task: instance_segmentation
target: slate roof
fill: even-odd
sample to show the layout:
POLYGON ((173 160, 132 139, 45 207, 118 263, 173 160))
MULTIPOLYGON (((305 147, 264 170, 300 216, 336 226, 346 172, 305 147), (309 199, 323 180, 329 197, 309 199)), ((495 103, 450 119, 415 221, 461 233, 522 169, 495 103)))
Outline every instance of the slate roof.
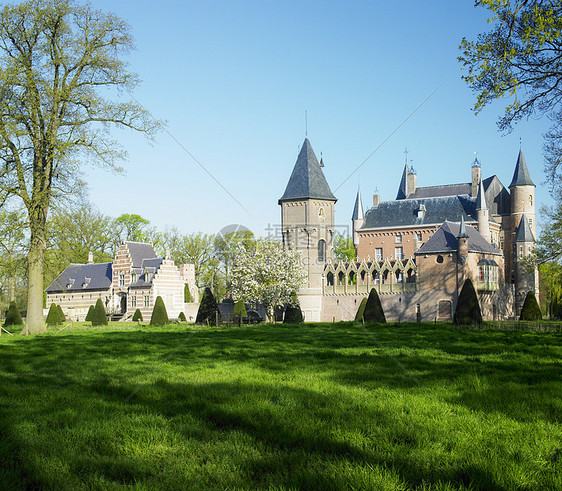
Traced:
POLYGON ((486 203, 484 187, 482 179, 480 179, 478 191, 476 201, 476 210, 482 210, 487 209, 487 205, 486 203))
POLYGON ((50 293, 101 290, 105 290, 110 288, 112 281, 112 263, 96 263, 92 264, 71 264, 47 287, 46 292, 50 293), (91 279, 87 284, 86 278, 91 279))
POLYGON ((401 179, 398 192, 396 198, 397 200, 402 199, 406 199, 407 176, 409 172, 407 164, 405 164, 404 170, 401 179))
MULTIPOLYGON (((458 237, 460 229, 460 223, 446 221, 428 240, 425 244, 416 251, 416 255, 431 253, 446 253, 458 251, 458 237)), ((483 253, 497 255, 502 255, 502 252, 497 249, 491 244, 473 227, 465 225, 466 232, 468 236, 468 252, 483 253)))
POLYGON ((528 220, 525 214, 523 214, 517 231, 516 238, 516 242, 535 242, 535 239, 529 224, 528 220))
POLYGON ((526 185, 530 185, 535 186, 531 178, 527 167, 526 162, 521 149, 520 149, 512 181, 509 187, 516 186, 526 185))
POLYGON ((151 287, 154 275, 158 270, 163 262, 163 258, 149 258, 143 260, 140 268, 135 271, 139 274, 137 281, 131 284, 129 288, 136 288, 151 287), (149 273, 150 279, 147 281, 145 270, 149 273))
POLYGON ((333 201, 338 201, 332 193, 323 173, 322 169, 315 155, 308 138, 305 138, 285 191, 283 195, 279 200, 279 205, 284 201, 303 199, 321 199, 333 201))
POLYGON ((352 220, 361 219, 361 221, 364 217, 364 214, 361 197, 359 188, 358 190, 352 216, 352 220))
POLYGON ((470 183, 462 183, 460 184, 456 184, 444 185, 421 187, 416 188, 415 192, 409 195, 407 199, 415 199, 435 197, 453 196, 462 195, 470 195, 472 188, 470 183))
POLYGON ((475 199, 465 195, 460 196, 450 196, 422 199, 411 199, 382 202, 376 207, 369 209, 365 214, 365 222, 360 230, 387 227, 415 226, 441 224, 447 220, 460 221, 461 217, 469 221, 477 221, 475 199), (418 211, 422 203, 426 209, 422 217, 418 218, 418 211))
POLYGON ((157 254, 152 245, 147 243, 128 241, 124 242, 127 246, 132 259, 133 265, 132 263, 133 268, 138 268, 142 267, 142 263, 144 259, 151 258, 156 258, 157 254))

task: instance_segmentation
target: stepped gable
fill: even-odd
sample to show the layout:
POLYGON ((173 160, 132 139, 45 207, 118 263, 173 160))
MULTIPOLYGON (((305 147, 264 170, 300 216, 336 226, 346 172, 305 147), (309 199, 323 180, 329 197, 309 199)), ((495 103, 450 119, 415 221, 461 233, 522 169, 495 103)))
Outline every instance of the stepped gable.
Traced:
POLYGON ((308 199, 319 199, 333 201, 338 201, 332 193, 323 173, 322 168, 315 155, 308 138, 305 138, 292 173, 284 193, 279 200, 279 205, 284 201, 308 199))
MULTIPOLYGON (((441 227, 430 237, 426 243, 421 246, 415 254, 418 255, 430 253, 449 253, 458 251, 458 240, 461 230, 461 224, 449 221, 445 221, 441 227)), ((468 252, 491 254, 496 255, 502 255, 502 252, 489 243, 475 228, 465 224, 465 231, 468 236, 468 252)))
POLYGON ((45 291, 48 293, 96 290, 106 290, 111 287, 112 279, 112 263, 96 263, 92 264, 71 264, 49 285, 45 291))
POLYGON ((360 230, 389 227, 415 226, 441 224, 449 219, 460 221, 461 215, 467 221, 476 221, 475 199, 471 198, 467 195, 460 196, 448 196, 435 198, 398 200, 382 202, 376 207, 369 209, 365 215, 365 222, 360 230), (425 212, 420 218, 418 211, 421 205, 425 206, 425 212))

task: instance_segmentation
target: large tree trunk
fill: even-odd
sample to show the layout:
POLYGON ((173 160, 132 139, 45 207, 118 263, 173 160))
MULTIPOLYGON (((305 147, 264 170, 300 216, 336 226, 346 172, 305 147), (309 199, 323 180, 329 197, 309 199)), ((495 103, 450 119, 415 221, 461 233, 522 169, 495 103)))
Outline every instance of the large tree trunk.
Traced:
POLYGON ((30 215, 31 241, 28 256, 28 291, 27 314, 25 327, 21 334, 34 334, 46 332, 46 328, 43 316, 43 264, 46 247, 45 232, 46 226, 45 219, 46 213, 42 210, 35 210, 30 215))

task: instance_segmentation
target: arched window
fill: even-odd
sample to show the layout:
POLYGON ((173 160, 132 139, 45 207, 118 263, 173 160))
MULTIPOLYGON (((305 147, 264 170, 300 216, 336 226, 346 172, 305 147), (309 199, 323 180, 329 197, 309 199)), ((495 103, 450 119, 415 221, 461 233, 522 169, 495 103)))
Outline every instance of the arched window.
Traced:
POLYGON ((320 262, 324 262, 325 260, 326 246, 326 242, 322 239, 320 239, 318 243, 318 259, 320 262))
POLYGON ((332 272, 328 272, 327 277, 326 275, 327 286, 334 286, 334 276, 332 272))

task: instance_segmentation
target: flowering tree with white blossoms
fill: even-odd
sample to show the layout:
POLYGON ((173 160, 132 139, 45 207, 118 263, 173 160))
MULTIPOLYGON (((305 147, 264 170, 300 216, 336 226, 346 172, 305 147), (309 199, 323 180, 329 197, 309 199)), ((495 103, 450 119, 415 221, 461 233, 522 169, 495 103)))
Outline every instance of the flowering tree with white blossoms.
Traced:
POLYGON ((235 257, 231 280, 231 289, 234 299, 249 302, 255 302, 264 305, 268 318, 273 320, 273 312, 275 307, 290 302, 292 294, 298 291, 304 284, 306 280, 306 274, 301 255, 295 250, 284 249, 280 243, 263 239, 258 239, 252 248, 240 248, 235 257))

